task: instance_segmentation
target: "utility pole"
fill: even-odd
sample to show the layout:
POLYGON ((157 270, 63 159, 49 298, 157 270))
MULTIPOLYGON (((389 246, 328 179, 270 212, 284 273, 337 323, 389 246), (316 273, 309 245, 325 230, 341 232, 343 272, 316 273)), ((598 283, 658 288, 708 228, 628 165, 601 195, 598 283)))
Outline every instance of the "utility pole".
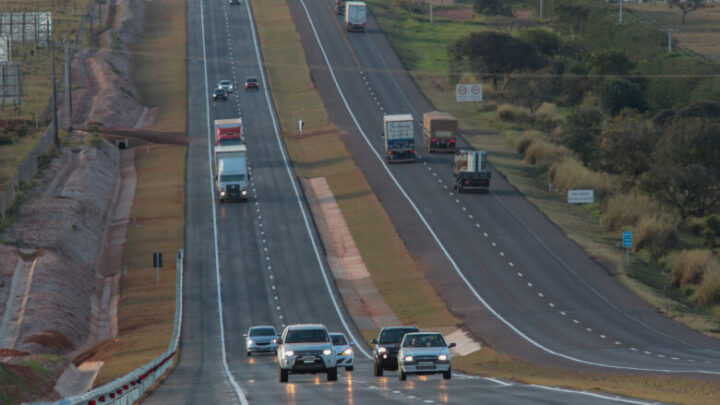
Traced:
POLYGON ((540 0, 540 17, 541 19, 544 18, 544 1, 542 0, 540 0))
POLYGON ((72 43, 73 42, 69 41, 64 42, 65 48, 65 64, 64 68, 65 78, 65 89, 66 111, 66 127, 69 131, 72 126, 72 118, 73 114, 72 105, 72 86, 71 67, 72 43))
POLYGON ((59 139, 58 123, 57 104, 56 86, 55 49, 55 44, 54 40, 50 40, 52 64, 52 81, 53 113, 53 143, 56 149, 60 147, 59 139))
POLYGON ((433 4, 432 0, 429 1, 430 7, 430 23, 432 24, 434 23, 433 12, 433 4))
POLYGON ((668 54, 671 54, 672 52, 672 33, 673 31, 677 31, 678 30, 673 28, 669 28, 667 29, 668 35, 668 54))
POLYGON ((619 3, 619 23, 622 24, 623 22, 623 0, 620 0, 619 3))

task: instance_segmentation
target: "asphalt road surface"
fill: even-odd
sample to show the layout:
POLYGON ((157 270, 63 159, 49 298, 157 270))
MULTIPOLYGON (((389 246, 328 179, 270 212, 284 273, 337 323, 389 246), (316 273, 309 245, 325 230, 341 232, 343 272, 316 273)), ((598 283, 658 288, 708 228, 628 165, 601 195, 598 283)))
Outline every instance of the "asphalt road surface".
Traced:
POLYGON ((553 224, 498 173, 494 170, 490 194, 457 194, 452 190, 451 155, 426 154, 421 142, 421 124, 416 125, 416 147, 422 156, 416 163, 388 165, 383 161, 382 114, 411 113, 420 122, 422 113, 434 109, 402 67, 397 56, 372 17, 368 18, 367 33, 345 33, 342 17, 334 14, 330 0, 298 0, 289 3, 301 36, 313 77, 333 119, 340 127, 346 143, 387 210, 404 241, 454 311, 460 315, 469 329, 502 350, 535 362, 586 370, 606 370, 704 376, 715 379, 720 373, 720 343, 668 319, 627 289, 553 224))
MULTIPOLYGON (((278 135, 266 78, 262 70, 250 10, 245 1, 240 8, 222 0, 188 1, 188 132, 191 138, 187 158, 186 257, 184 301, 184 323, 180 361, 164 383, 146 399, 146 403, 264 403, 344 403, 361 404, 394 403, 536 403, 561 404, 618 402, 637 403, 643 402, 603 395, 527 385, 455 373, 452 380, 446 381, 439 376, 411 377, 405 382, 398 381, 393 371, 382 378, 372 377, 371 363, 364 354, 370 349, 359 340, 359 335, 338 297, 297 181, 278 135), (331 331, 342 331, 358 342, 355 372, 340 371, 338 382, 327 382, 323 375, 291 375, 289 384, 279 384, 274 356, 246 356, 243 334, 251 325, 270 324, 279 329, 286 323, 317 322, 326 324, 331 331), (243 117, 252 176, 251 199, 245 203, 217 203, 213 194, 210 150, 212 119, 243 117), (228 101, 213 103, 209 98, 211 90, 220 79, 231 79, 237 88, 228 101), (242 91, 244 78, 257 76, 262 84, 259 91, 242 91)), ((423 167, 414 164, 407 169, 423 167)))

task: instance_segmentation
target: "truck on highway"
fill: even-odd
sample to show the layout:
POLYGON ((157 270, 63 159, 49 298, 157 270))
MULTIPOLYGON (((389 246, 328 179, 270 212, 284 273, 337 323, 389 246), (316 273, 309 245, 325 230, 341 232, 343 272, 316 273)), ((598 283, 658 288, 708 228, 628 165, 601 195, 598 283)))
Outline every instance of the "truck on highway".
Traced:
POLYGON ((337 15, 343 15, 345 12, 345 7, 346 0, 335 0, 335 7, 337 15))
POLYGON ((458 121, 452 115, 442 112, 435 111, 431 112, 427 112, 423 114, 423 137, 425 148, 429 153, 440 152, 454 152, 456 144, 456 135, 458 128, 458 121))
POLYGON ((384 115, 384 136, 387 159, 388 163, 405 162, 411 162, 415 160, 416 154, 414 143, 414 132, 413 134, 414 121, 411 114, 397 114, 393 115, 384 115))
POLYGON ((215 185, 218 201, 223 202, 230 200, 234 200, 247 201, 248 195, 247 147, 243 144, 236 145, 220 145, 214 147, 215 175, 215 185))
POLYGON ((353 31, 365 31, 367 7, 365 2, 359 1, 345 1, 345 15, 346 29, 348 32, 353 31))
POLYGON ((486 169, 487 152, 467 149, 457 149, 455 152, 453 169, 454 181, 454 189, 461 193, 467 191, 488 192, 490 184, 491 172, 486 169))
POLYGON ((232 119, 218 119, 214 121, 215 131, 215 145, 244 145, 244 136, 242 122, 242 118, 234 118, 232 119))

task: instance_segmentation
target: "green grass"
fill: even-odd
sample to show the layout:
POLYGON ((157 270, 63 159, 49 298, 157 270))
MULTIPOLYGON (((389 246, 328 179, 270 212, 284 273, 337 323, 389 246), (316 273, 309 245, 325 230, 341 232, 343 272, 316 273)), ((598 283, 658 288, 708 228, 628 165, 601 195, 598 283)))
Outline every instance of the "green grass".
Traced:
POLYGON ((27 401, 35 401, 52 391, 58 373, 67 362, 63 357, 52 355, 35 355, 13 361, 12 364, 0 363, 0 404, 17 404, 27 401))

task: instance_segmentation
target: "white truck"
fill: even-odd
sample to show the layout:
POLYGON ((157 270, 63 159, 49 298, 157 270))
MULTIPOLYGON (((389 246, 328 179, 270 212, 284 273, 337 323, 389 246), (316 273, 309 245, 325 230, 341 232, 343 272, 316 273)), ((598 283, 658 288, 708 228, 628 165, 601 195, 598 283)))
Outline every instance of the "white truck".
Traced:
POLYGON ((228 200, 234 200, 247 201, 248 195, 247 149, 246 146, 242 145, 222 145, 214 147, 215 163, 215 186, 218 198, 220 202, 224 202, 228 200))
POLYGON ((489 192, 491 172, 486 170, 487 152, 467 149, 456 149, 454 159, 453 173, 455 180, 454 188, 460 193, 467 191, 489 192))
POLYGON ((405 162, 411 162, 415 160, 416 154, 414 143, 414 120, 411 114, 397 114, 393 115, 385 115, 383 120, 384 122, 384 135, 387 159, 388 163, 405 162))
POLYGON ((355 31, 365 32, 366 22, 367 7, 365 2, 359 1, 345 1, 345 15, 346 29, 348 32, 355 31))

